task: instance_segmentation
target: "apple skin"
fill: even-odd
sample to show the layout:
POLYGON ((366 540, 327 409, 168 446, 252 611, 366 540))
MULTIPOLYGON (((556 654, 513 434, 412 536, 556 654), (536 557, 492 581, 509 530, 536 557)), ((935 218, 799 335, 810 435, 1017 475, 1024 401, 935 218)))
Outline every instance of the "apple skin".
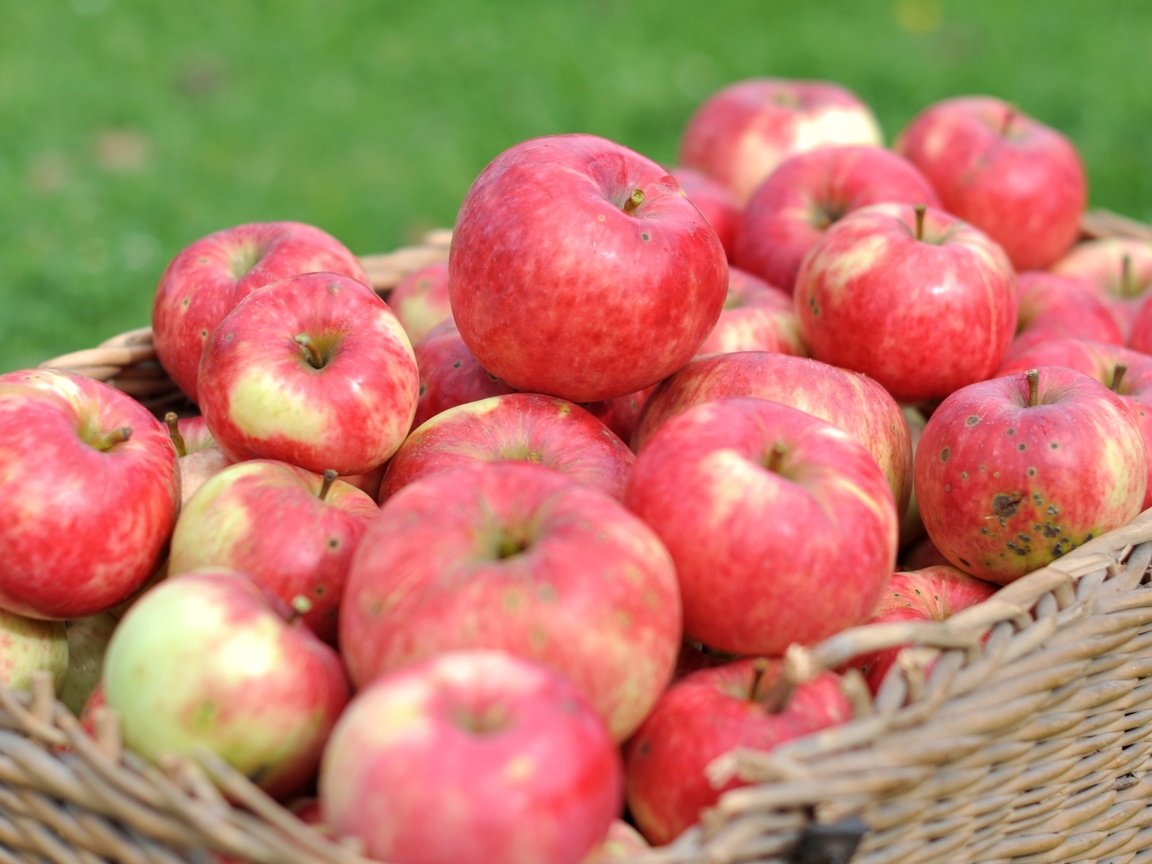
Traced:
POLYGON ((792 294, 802 258, 831 224, 853 211, 872 204, 898 202, 939 207, 939 199, 931 184, 910 162, 882 146, 849 145, 821 147, 796 154, 783 161, 756 188, 739 216, 731 263, 792 294))
POLYGON ((172 535, 168 567, 168 579, 209 567, 225 567, 243 572, 299 614, 300 620, 325 642, 335 645, 338 631, 338 610, 352 556, 369 523, 380 511, 374 498, 339 478, 326 488, 324 476, 277 460, 249 460, 231 465, 208 480, 183 509, 172 535))
POLYGON ((884 137, 873 111, 855 93, 836 83, 828 81, 781 78, 750 78, 727 85, 711 93, 688 119, 681 133, 678 164, 701 172, 726 186, 742 208, 760 183, 786 158, 796 153, 824 146, 856 144, 881 146, 884 137))
POLYGON ((440 412, 410 433, 387 465, 378 500, 383 503, 403 487, 420 478, 475 461, 514 460, 545 465, 619 500, 635 456, 628 446, 600 420, 580 406, 561 398, 533 393, 509 393, 465 403, 440 412))
POLYGON ((913 403, 939 400, 957 388, 989 377, 998 367, 1015 332, 1018 308, 1015 272, 1000 247, 980 231, 939 209, 925 208, 922 232, 917 230, 916 207, 903 204, 875 204, 854 211, 830 227, 806 256, 797 277, 794 297, 803 335, 814 358, 872 376, 900 402, 913 403))
POLYGON ((634 433, 642 411, 647 400, 657 385, 653 385, 636 392, 605 400, 581 403, 583 407, 599 419, 625 442, 630 442, 634 433))
POLYGON ((781 674, 782 661, 778 658, 746 658, 691 673, 669 688, 625 748, 626 795, 629 809, 642 834, 654 845, 666 845, 699 820, 703 810, 715 804, 724 792, 745 784, 737 778, 717 787, 709 781, 705 770, 715 760, 738 747, 769 751, 788 741, 840 725, 852 718, 852 704, 841 688, 839 676, 829 671, 796 686, 782 707, 772 703, 774 687, 781 674))
POLYGON ((1132 331, 1141 308, 1152 295, 1152 243, 1140 239, 1123 237, 1103 237, 1079 242, 1049 268, 1053 273, 1072 279, 1104 300, 1129 345, 1139 347, 1131 342, 1132 331))
MULTIPOLYGON (((904 622, 943 621, 959 611, 989 599, 1001 586, 977 578, 948 564, 941 564, 913 570, 898 570, 891 575, 885 593, 866 624, 904 622)), ((890 668, 896 661, 904 646, 897 646, 856 656, 846 667, 860 670, 871 693, 875 696, 890 668)))
POLYGON ((126 599, 149 578, 161 557, 175 522, 180 499, 178 458, 165 426, 140 403, 106 383, 63 370, 35 369, 0 374, 0 474, 9 493, 0 498, 0 561, 0 607, 31 617, 69 619, 98 613, 126 599))
POLYGON ((1087 199, 1087 177, 1078 149, 1065 135, 999 98, 977 94, 940 100, 924 108, 898 135, 891 148, 914 164, 933 185, 939 196, 942 209, 977 227, 1000 245, 1017 270, 1046 269, 1069 251, 1080 235, 1080 221, 1087 199))
POLYGON ((761 350, 807 357, 808 352, 790 294, 745 271, 730 266, 728 290, 724 306, 717 322, 697 352, 697 356, 748 350, 761 350))
POLYGON ((618 741, 635 729, 672 676, 681 640, 679 594, 672 559, 651 529, 613 498, 542 465, 520 462, 480 462, 424 477, 403 488, 381 506, 381 515, 370 524, 354 555, 340 613, 340 645, 353 683, 362 687, 380 674, 448 649, 500 649, 550 666, 569 677, 588 697, 618 741))
POLYGON ((830 422, 850 433, 867 448, 885 473, 900 513, 906 510, 912 492, 912 446, 910 430, 900 406, 887 391, 871 378, 812 359, 762 351, 747 351, 697 358, 659 384, 646 400, 630 442, 633 450, 639 452, 655 431, 666 421, 696 404, 718 398, 752 396, 787 404, 830 422))
POLYGON ((452 315, 448 289, 448 260, 441 260, 427 265, 404 276, 388 294, 386 300, 414 346, 432 329, 445 320, 450 320, 452 315))
POLYGON ((469 402, 516 391, 482 367, 465 343, 454 321, 449 318, 432 327, 413 347, 419 373, 420 387, 412 428, 417 428, 430 418, 449 408, 469 402))
POLYGON ((727 289, 727 258, 716 232, 663 167, 623 145, 589 134, 566 134, 526 140, 499 154, 472 183, 458 212, 450 250, 449 290, 453 316, 465 342, 483 367, 516 390, 545 393, 578 402, 603 400, 634 392, 654 384, 690 359, 719 317, 727 289))
POLYGON ((119 619, 110 610, 98 614, 70 620, 65 622, 67 649, 67 666, 58 694, 61 701, 78 717, 102 675, 103 662, 107 647, 119 619))
POLYGON ((925 529, 940 553, 955 567, 1001 586, 1048 564, 1089 539, 1126 524, 1140 512, 1149 477, 1148 458, 1143 438, 1130 408, 1114 393, 1091 376, 1060 365, 1035 369, 1035 398, 1030 397, 1030 372, 1015 373, 968 385, 947 397, 930 416, 921 436, 914 463, 915 488, 925 529))
POLYGON ((68 673, 70 657, 65 621, 32 618, 0 608, 0 685, 19 690, 31 690, 33 672, 44 669, 51 674, 56 692, 60 693, 68 673))
POLYGON ((316 226, 292 221, 271 221, 230 226, 193 241, 177 253, 158 280, 152 311, 153 337, 158 360, 177 386, 194 402, 199 402, 198 381, 199 366, 203 347, 222 319, 242 298, 269 283, 304 272, 336 272, 368 285, 368 278, 359 260, 339 240, 316 226))
POLYGON ((625 490, 624 504, 648 524, 661 539, 675 562, 682 602, 684 635, 715 650, 740 655, 781 655, 791 643, 811 644, 866 619, 879 599, 896 560, 899 516, 885 476, 867 449, 839 427, 796 408, 756 397, 736 397, 697 404, 664 423, 639 451, 625 490))
MULTIPOLYGON (((1065 337, 1046 341, 1035 345, 1004 363, 998 373, 1002 375, 1023 372, 1032 368, 1055 365, 1065 366, 1091 376, 1114 392, 1130 409, 1143 437, 1148 452, 1152 455, 1152 356, 1118 345, 1091 340, 1065 337)), ((1152 506, 1152 465, 1150 465, 1149 484, 1141 509, 1152 506)))
POLYGON ((1075 279, 1046 271, 1025 271, 1017 274, 1018 302, 1017 330, 1003 358, 1002 365, 1041 342, 1065 338, 1085 339, 1119 345, 1125 344, 1125 336, 1106 300, 1086 290, 1075 279))
POLYGON ((124 616, 113 635, 105 657, 103 688, 106 705, 120 715, 124 744, 151 761, 170 753, 193 756, 200 747, 215 753, 274 797, 286 798, 300 791, 315 775, 327 737, 349 699, 349 687, 337 652, 318 638, 245 574, 226 568, 208 568, 160 583, 139 599, 124 616))
POLYGON ((669 172, 678 183, 692 202, 713 227, 730 259, 741 207, 732 194, 723 184, 702 172, 682 166, 673 166, 669 172))
POLYGON ((623 806, 623 774, 620 753, 595 711, 572 682, 545 666, 497 651, 451 651, 382 676, 358 692, 335 728, 320 771, 319 794, 323 818, 335 835, 359 838, 367 855, 380 860, 429 864, 577 864, 606 837, 623 806))
POLYGON ((267 285, 240 301, 222 320, 205 346, 201 366, 201 411, 217 444, 234 461, 256 458, 278 459, 318 473, 331 469, 342 475, 365 474, 387 461, 409 430, 418 398, 419 378, 411 344, 391 309, 371 288, 350 278, 328 273, 309 273, 267 285))

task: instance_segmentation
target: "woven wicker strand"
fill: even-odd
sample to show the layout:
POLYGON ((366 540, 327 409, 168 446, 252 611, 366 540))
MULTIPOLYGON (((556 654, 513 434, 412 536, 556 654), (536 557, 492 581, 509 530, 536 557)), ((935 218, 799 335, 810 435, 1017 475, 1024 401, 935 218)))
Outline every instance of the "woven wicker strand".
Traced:
MULTIPOLYGON (((813 864, 817 862, 864 864, 1152 862, 1152 515, 1152 510, 999 591, 994 597, 943 622, 855 627, 808 648, 794 646, 785 659, 786 675, 794 684, 880 646, 909 645, 873 701, 856 675, 845 676, 845 690, 858 708, 853 721, 783 745, 771 752, 735 751, 710 766, 714 782, 738 777, 750 784, 730 791, 675 843, 634 856, 632 864, 813 864)), ((149 764, 121 746, 114 714, 98 716, 96 739, 89 738, 41 678, 30 694, 0 689, 0 861, 96 864, 166 864, 212 862, 211 851, 266 864, 367 864, 357 851, 310 828, 210 754, 149 764)), ((159 412, 183 399, 158 363, 147 327, 44 363, 108 381, 159 412)), ((406 275, 447 256, 450 233, 438 230, 413 247, 361 259, 382 297, 406 275)), ((1084 218, 1085 237, 1121 236, 1152 240, 1152 228, 1097 210, 1084 218)))

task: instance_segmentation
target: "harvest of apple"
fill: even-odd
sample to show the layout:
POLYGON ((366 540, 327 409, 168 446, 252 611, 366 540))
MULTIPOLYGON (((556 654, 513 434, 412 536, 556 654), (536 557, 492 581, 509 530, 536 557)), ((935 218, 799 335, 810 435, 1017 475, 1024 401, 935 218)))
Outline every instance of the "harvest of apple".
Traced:
POLYGON ((0 375, 0 683, 22 689, 35 669, 50 670, 59 698, 92 729, 100 711, 116 713, 126 745, 151 761, 209 750, 283 804, 309 800, 309 821, 387 864, 629 861, 689 830, 736 780, 718 781, 710 765, 736 747, 770 749, 850 720, 860 703, 848 680, 873 693, 905 671, 898 643, 794 681, 788 652, 885 621, 941 621, 1152 506, 1152 303, 1144 291, 1151 254, 1139 241, 1079 238, 1087 187, 1076 146, 1056 130, 993 97, 945 99, 914 114, 889 145, 868 103, 838 82, 758 78, 720 88, 683 122, 671 168, 623 143, 580 132, 533 137, 498 152, 461 194, 449 253, 386 288, 373 288, 359 258, 317 225, 256 221, 190 240, 156 276, 152 323, 157 362, 185 400, 156 414, 111 383, 45 367, 0 375))

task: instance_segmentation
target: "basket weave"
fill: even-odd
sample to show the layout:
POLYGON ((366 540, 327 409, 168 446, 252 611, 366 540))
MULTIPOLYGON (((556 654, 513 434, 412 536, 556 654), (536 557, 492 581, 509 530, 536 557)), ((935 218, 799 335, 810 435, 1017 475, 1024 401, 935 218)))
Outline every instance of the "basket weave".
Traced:
MULTIPOLYGON (((786 658, 786 674, 799 681, 877 647, 912 643, 872 701, 858 678, 847 676, 845 686, 857 704, 857 716, 846 724, 784 745, 769 753, 735 751, 714 764, 716 781, 738 775, 753 784, 729 793, 677 842, 629 858, 635 864, 770 862, 851 864, 1042 862, 1152 862, 1152 509, 1122 528, 1101 536, 944 622, 855 627, 808 649, 794 648, 786 658)), ((31 694, 0 688, 0 863, 204 862, 218 852, 269 864, 366 864, 362 855, 307 826, 210 755, 150 765, 120 745, 114 715, 102 715, 93 740, 39 678, 31 694)), ((100 347, 45 362, 108 381, 159 412, 182 398, 156 361, 149 329, 119 335, 100 347)), ((417 246, 363 259, 378 291, 385 294, 403 275, 447 255, 449 234, 439 231, 417 246)), ((1085 236, 1148 236, 1148 228, 1105 212, 1085 217, 1085 236)))

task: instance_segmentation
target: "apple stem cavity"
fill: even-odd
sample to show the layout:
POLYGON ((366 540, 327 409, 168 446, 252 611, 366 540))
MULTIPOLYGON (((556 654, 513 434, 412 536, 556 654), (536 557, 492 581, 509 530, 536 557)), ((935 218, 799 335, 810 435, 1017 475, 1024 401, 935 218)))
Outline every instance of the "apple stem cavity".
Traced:
POLYGON ((748 701, 758 703, 768 713, 774 715, 782 712, 790 700, 795 687, 794 683, 783 669, 772 684, 766 688, 766 692, 760 693, 764 677, 769 668, 769 663, 768 659, 761 657, 752 662, 752 679, 748 693, 748 701))
POLYGON ((1118 363, 1114 368, 1110 388, 1114 392, 1120 393, 1120 388, 1128 369, 1127 363, 1118 363))
POLYGON ((919 204, 914 206, 915 219, 914 236, 916 240, 921 241, 924 239, 924 227, 926 211, 926 205, 919 204))
POLYGON ((636 188, 625 202, 622 208, 626 214, 633 214, 643 203, 645 199, 645 195, 642 189, 636 188))
POLYGON ((323 368, 325 364, 325 359, 313 341, 307 333, 300 333, 294 337, 294 341, 299 345, 302 350, 302 354, 306 362, 314 369, 318 370, 323 368))
POLYGON ((775 442, 767 454, 764 463, 764 468, 771 473, 778 474, 782 472, 785 458, 787 454, 787 449, 783 443, 779 442, 775 442))
POLYGON ((322 501, 326 500, 326 498, 334 483, 338 478, 338 472, 330 468, 324 471, 321 486, 318 495, 318 499, 322 501))
POLYGON ((165 413, 164 420, 166 424, 172 441, 179 457, 183 457, 187 455, 187 445, 183 436, 178 427, 178 415, 174 412, 170 411, 165 413))
POLYGON ((1038 369, 1030 369, 1024 374, 1028 385, 1028 391, 1026 407, 1036 407, 1039 403, 1039 394, 1038 390, 1039 374, 1038 369))

